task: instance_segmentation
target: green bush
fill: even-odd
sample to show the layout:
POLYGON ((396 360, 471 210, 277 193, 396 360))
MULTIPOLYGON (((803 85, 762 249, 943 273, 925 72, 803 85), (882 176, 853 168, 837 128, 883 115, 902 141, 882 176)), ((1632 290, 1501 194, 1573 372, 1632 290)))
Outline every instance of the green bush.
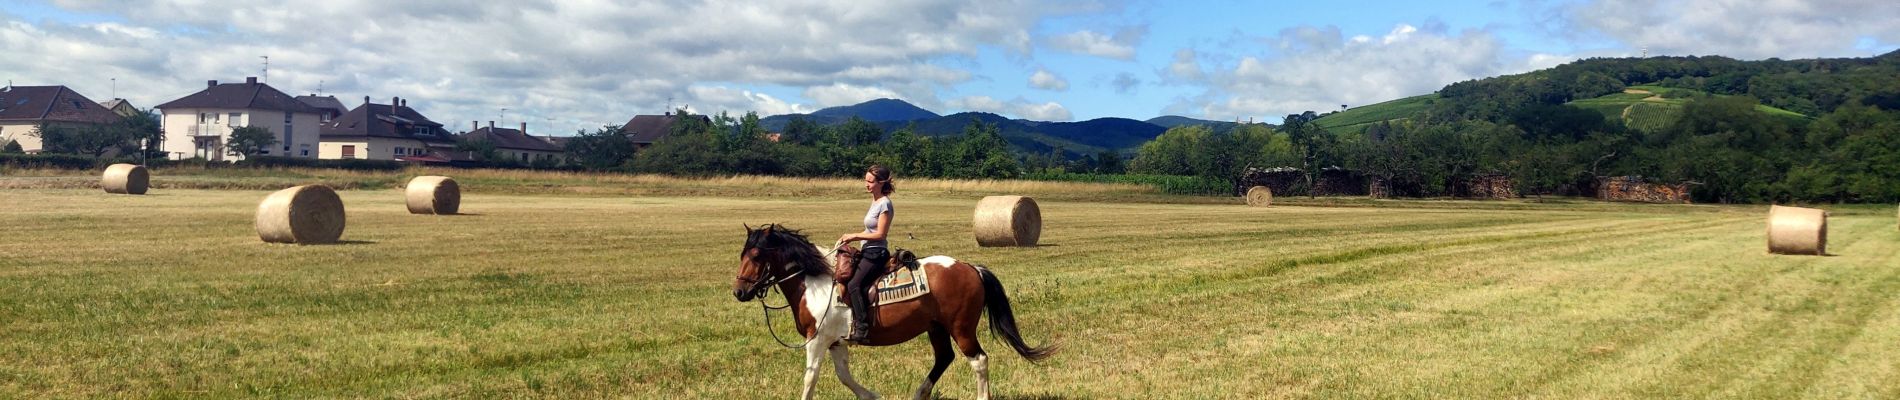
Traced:
POLYGON ((406 166, 404 162, 386 160, 351 159, 329 160, 292 157, 262 156, 254 156, 234 164, 238 167, 261 167, 272 168, 291 167, 324 168, 369 171, 393 171, 400 170, 406 166))
POLYGON ((6 153, 0 155, 0 166, 11 168, 39 168, 62 169, 89 169, 94 168, 96 160, 90 157, 67 154, 16 154, 6 153))

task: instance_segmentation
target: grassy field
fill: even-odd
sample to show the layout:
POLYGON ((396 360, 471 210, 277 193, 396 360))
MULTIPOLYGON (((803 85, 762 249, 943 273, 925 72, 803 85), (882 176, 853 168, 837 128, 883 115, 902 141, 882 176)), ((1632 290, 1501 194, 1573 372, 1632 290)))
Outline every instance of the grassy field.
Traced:
POLYGON ((1372 124, 1383 121, 1393 121, 1405 119, 1418 115, 1429 109, 1432 101, 1440 97, 1435 93, 1398 99, 1370 105, 1353 108, 1317 119, 1314 123, 1334 133, 1355 133, 1363 131, 1372 124))
MULTIPOLYGON (((1595 203, 1318 200, 1310 206, 1243 207, 1234 199, 1178 198, 1208 204, 1120 203, 1101 198, 1151 195, 1125 186, 1040 186, 1007 182, 943 183, 899 183, 897 246, 989 264, 1008 287, 1028 341, 1060 340, 1066 350, 1040 367, 999 351, 990 363, 998 398, 1892 398, 1900 395, 1900 241, 1891 207, 1840 208, 1831 223, 1832 257, 1765 255, 1761 207, 1661 206, 1595 203), (968 226, 977 192, 1046 190, 1044 248, 977 248, 968 226)), ((463 216, 409 216, 393 187, 342 191, 350 213, 345 245, 303 247, 259 244, 249 222, 263 189, 160 189, 147 196, 114 196, 30 179, 77 180, 47 172, 0 191, 0 398, 462 397, 786 398, 797 394, 802 355, 771 343, 755 304, 736 303, 729 294, 744 223, 783 222, 825 238, 854 229, 864 205, 851 180, 776 181, 782 187, 735 196, 766 178, 690 179, 569 177, 601 183, 559 183, 549 176, 469 171, 463 216)), ((889 398, 905 397, 929 366, 927 343, 855 351, 857 377, 889 398)), ((937 387, 941 397, 968 399, 973 391, 968 365, 958 362, 937 387)), ((848 398, 827 367, 819 386, 822 398, 848 398)))

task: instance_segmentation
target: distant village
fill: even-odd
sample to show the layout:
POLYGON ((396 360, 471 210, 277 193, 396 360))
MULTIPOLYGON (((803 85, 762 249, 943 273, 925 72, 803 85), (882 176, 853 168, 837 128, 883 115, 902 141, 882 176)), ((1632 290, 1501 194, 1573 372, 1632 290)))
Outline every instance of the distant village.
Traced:
MULTIPOLYGON (((202 90, 156 105, 165 140, 150 146, 172 160, 197 159, 216 161, 240 161, 246 156, 228 149, 233 132, 244 126, 266 129, 277 138, 274 144, 255 155, 333 160, 350 159, 383 160, 436 165, 455 165, 488 162, 508 162, 539 165, 559 165, 571 162, 565 152, 567 137, 532 134, 526 121, 514 126, 497 126, 495 121, 469 121, 462 130, 419 113, 402 98, 375 99, 365 96, 353 109, 335 96, 310 95, 292 96, 250 76, 240 83, 207 82, 202 90), (467 144, 479 144, 484 151, 469 150, 467 144)), ((143 112, 124 98, 99 103, 65 86, 8 86, 0 89, 0 143, 13 142, 29 155, 43 151, 42 141, 34 132, 45 127, 83 127, 108 125, 143 112)), ((638 150, 666 137, 677 117, 667 112, 661 115, 634 115, 620 128, 638 150)))

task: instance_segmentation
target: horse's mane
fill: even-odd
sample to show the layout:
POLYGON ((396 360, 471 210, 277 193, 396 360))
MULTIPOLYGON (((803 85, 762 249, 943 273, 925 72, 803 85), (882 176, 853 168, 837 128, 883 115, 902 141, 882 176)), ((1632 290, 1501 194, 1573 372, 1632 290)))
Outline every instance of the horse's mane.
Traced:
POLYGON ((824 257, 801 231, 776 224, 769 224, 749 232, 745 250, 756 248, 783 252, 798 266, 803 274, 807 276, 827 275, 830 271, 824 257))

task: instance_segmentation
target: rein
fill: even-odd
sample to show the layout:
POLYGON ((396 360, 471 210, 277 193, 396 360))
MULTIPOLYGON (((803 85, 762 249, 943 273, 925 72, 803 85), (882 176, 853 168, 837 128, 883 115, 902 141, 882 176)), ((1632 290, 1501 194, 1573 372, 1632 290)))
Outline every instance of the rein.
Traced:
MULTIPOLYGON (((793 273, 771 281, 762 286, 766 288, 758 294, 757 298, 762 310, 764 323, 767 331, 780 346, 790 349, 800 349, 805 347, 815 340, 815 333, 813 338, 807 338, 804 342, 797 345, 789 344, 777 335, 770 318, 771 310, 789 309, 796 305, 790 302, 781 306, 769 306, 766 300, 773 290, 777 289, 779 284, 796 277, 802 277, 801 273, 793 273)), ((834 307, 827 306, 823 314, 814 321, 814 332, 816 332, 816 326, 824 321, 834 307)), ((842 243, 823 254, 826 259, 831 259, 843 244, 842 243)), ((835 296, 835 293, 828 293, 827 296, 835 296)), ((795 310, 792 316, 796 316, 795 310)))

